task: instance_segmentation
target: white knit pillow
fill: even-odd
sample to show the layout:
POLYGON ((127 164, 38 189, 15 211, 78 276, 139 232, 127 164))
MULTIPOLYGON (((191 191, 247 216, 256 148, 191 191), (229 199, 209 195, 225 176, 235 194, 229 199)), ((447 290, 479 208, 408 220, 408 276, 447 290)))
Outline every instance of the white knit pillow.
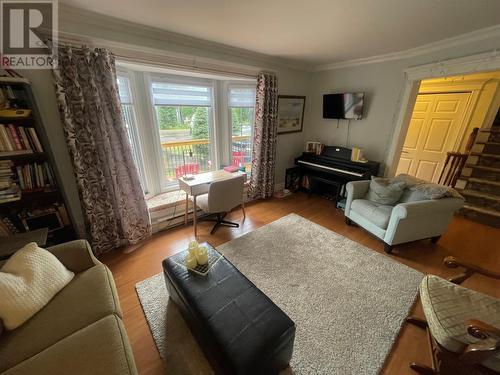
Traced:
POLYGON ((34 242, 26 245, 15 253, 3 266, 0 270, 0 318, 3 322, 5 329, 12 330, 20 326, 40 310, 63 288, 73 279, 74 273, 67 270, 61 262, 52 254, 48 251, 40 248, 34 242))

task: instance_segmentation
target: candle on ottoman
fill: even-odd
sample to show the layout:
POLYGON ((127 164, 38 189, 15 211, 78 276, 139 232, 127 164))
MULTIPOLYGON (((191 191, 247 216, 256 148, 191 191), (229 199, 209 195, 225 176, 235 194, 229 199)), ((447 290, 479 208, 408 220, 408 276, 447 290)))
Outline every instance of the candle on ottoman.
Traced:
POLYGON ((196 257, 189 254, 186 256, 185 263, 186 261, 186 266, 188 269, 192 269, 196 268, 198 264, 197 261, 196 257))
POLYGON ((193 257, 194 259, 196 256, 199 245, 197 241, 191 241, 189 244, 188 249, 189 255, 193 257))
POLYGON ((206 247, 204 246, 202 246, 198 248, 196 255, 196 259, 198 264, 201 265, 206 265, 208 262, 208 252, 206 247))

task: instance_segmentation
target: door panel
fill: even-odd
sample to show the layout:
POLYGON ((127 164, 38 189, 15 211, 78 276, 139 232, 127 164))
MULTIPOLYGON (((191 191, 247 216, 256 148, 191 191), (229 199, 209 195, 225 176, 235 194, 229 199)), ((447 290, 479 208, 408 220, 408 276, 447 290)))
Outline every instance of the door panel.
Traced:
POLYGON ((397 175, 398 174, 409 174, 410 166, 411 168, 412 159, 408 159, 403 157, 401 157, 398 167, 397 175))
POLYGON ((470 99, 471 93, 450 93, 448 94, 419 94, 416 101, 396 173, 406 173, 435 183, 439 177, 447 152, 452 151, 459 137, 470 99))
POLYGON ((459 104, 459 100, 442 100, 438 102, 436 109, 436 113, 452 112, 452 113, 457 111, 459 104))
POLYGON ((438 163, 434 161, 428 160, 419 160, 416 169, 415 176, 422 179, 429 181, 431 181, 434 179, 438 165, 438 163))
POLYGON ((431 101, 422 98, 421 97, 419 101, 417 98, 417 101, 414 107, 414 115, 419 112, 423 112, 423 113, 427 112, 430 102, 431 101))
POLYGON ((410 123, 410 126, 405 140, 404 147, 407 148, 415 149, 417 148, 418 140, 420 136, 421 131, 423 127, 424 119, 412 119, 410 123))
POLYGON ((446 146, 446 140, 453 125, 453 121, 448 119, 433 119, 430 125, 430 127, 425 144, 424 143, 423 151, 437 152, 441 153, 445 150, 442 149, 446 146))

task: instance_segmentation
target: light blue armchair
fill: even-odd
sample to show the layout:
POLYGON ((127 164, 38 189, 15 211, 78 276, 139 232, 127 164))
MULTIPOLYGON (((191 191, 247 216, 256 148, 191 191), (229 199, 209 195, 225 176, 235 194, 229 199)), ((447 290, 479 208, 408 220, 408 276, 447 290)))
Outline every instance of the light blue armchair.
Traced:
POLYGON ((405 191, 401 199, 394 206, 384 205, 364 199, 370 185, 370 180, 348 182, 346 186, 347 197, 345 211, 346 223, 350 225, 353 221, 383 241, 386 253, 391 253, 394 245, 429 238, 435 243, 446 230, 454 214, 465 202, 461 198, 423 199, 410 191, 405 191))

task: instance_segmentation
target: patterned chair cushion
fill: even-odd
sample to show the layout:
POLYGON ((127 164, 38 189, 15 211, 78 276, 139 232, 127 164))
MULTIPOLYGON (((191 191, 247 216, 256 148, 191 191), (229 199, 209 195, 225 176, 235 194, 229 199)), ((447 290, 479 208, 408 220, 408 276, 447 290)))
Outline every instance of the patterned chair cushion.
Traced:
MULTIPOLYGON (((420 286, 420 295, 423 308, 432 336, 444 348, 452 352, 462 352, 468 344, 475 343, 479 340, 468 334, 466 322, 471 319, 479 320, 496 327, 500 327, 500 300, 460 286, 433 275, 427 275, 423 280, 420 286)), ((481 364, 496 371, 500 371, 500 352, 481 364)))

